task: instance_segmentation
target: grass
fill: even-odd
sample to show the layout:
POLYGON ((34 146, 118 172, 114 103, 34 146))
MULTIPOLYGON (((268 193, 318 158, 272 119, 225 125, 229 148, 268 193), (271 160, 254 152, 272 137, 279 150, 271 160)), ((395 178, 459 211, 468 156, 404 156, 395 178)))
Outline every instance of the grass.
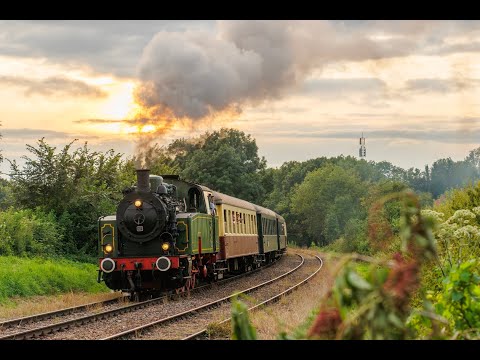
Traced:
POLYGON ((102 283, 97 283, 97 266, 93 264, 82 263, 64 259, 23 258, 11 256, 0 256, 0 304, 14 306, 18 298, 42 295, 51 295, 65 293, 79 292, 94 293, 109 292, 109 289, 102 283))

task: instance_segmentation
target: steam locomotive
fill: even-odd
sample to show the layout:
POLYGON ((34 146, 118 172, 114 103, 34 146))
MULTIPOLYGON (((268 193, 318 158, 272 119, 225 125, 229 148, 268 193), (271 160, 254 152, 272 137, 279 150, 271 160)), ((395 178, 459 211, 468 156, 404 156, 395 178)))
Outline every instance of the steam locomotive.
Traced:
POLYGON ((287 250, 287 230, 284 218, 271 210, 212 190, 205 186, 184 181, 173 175, 159 176, 150 174, 150 170, 137 170, 137 185, 123 191, 124 197, 119 204, 115 215, 100 217, 98 221, 99 245, 99 263, 98 282, 104 281, 110 289, 126 291, 133 299, 138 299, 173 290, 177 292, 187 291, 198 285, 200 281, 215 281, 227 275, 250 271, 278 258, 287 250))

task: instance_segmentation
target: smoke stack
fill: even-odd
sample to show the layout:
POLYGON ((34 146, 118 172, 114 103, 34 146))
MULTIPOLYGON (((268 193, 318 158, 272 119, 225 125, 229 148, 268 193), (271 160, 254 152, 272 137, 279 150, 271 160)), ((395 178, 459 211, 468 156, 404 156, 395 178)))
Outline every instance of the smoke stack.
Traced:
POLYGON ((142 192, 148 192, 150 191, 150 187, 149 178, 150 170, 148 169, 138 169, 136 170, 137 176, 137 191, 142 192))

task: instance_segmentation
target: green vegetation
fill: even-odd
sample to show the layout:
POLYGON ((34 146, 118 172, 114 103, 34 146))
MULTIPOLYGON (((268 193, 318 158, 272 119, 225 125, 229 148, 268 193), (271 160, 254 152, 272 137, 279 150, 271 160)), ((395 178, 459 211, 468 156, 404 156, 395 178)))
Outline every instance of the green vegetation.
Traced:
POLYGON ((25 255, 50 256, 60 252, 63 246, 62 241, 64 237, 64 230, 56 220, 55 215, 51 212, 47 214, 40 211, 34 211, 29 209, 19 210, 8 209, 0 212, 0 254, 5 255, 15 255, 20 256, 25 255))
MULTIPOLYGON (((480 271, 478 258, 479 248, 479 222, 480 208, 458 210, 447 220, 443 222, 443 214, 432 210, 421 210, 419 199, 408 191, 383 197, 377 208, 384 208, 393 198, 399 200, 401 205, 398 226, 401 252, 387 251, 377 253, 375 258, 361 257, 370 264, 359 267, 351 262, 359 258, 356 254, 347 255, 341 260, 333 289, 325 299, 319 299, 319 305, 301 325, 291 334, 279 334, 280 339, 480 339, 480 271)), ((243 318, 241 325, 246 330, 252 326, 243 318)), ((248 334, 237 331, 235 338, 240 339, 248 334)), ((232 329, 238 329, 237 319, 233 319, 232 329)), ((456 195, 462 198, 466 195, 457 190, 456 195)))
POLYGON ((105 292, 110 290, 103 284, 97 284, 95 275, 98 266, 91 264, 86 264, 63 259, 22 258, 11 256, 0 256, 0 303, 8 302, 9 298, 17 296, 50 295, 65 292, 76 291, 95 292, 105 292))
MULTIPOLYGON (((58 234, 58 239, 41 248, 27 245, 12 248, 12 228, 8 226, 9 244, 0 244, 0 254, 53 254, 94 261, 96 252, 96 224, 99 216, 114 213, 123 189, 135 182, 134 163, 141 161, 156 174, 177 174, 186 179, 209 186, 219 191, 271 208, 284 216, 288 225, 289 241, 302 246, 317 245, 341 252, 357 252, 370 255, 396 245, 382 243, 375 247, 368 240, 375 231, 379 238, 391 235, 381 231, 390 227, 393 235, 398 235, 399 201, 393 200, 378 213, 371 210, 371 206, 382 196, 411 188, 417 193, 423 206, 431 206, 434 198, 445 190, 480 178, 480 149, 472 150, 464 161, 454 162, 449 159, 441 159, 423 171, 413 168, 405 170, 384 161, 378 163, 342 156, 331 158, 321 157, 302 162, 290 161, 277 168, 267 168, 265 159, 258 156, 256 141, 249 135, 235 129, 221 129, 220 131, 208 132, 196 138, 175 140, 167 146, 149 147, 135 157, 126 159, 116 151, 94 152, 85 144, 75 149, 73 142, 58 150, 40 139, 35 146, 26 145, 30 156, 25 156, 26 163, 22 168, 11 162, 12 180, 0 180, 0 210, 17 211, 29 210, 16 215, 24 223, 46 218, 58 234)), ((35 233, 32 240, 24 240, 30 244, 45 244, 45 239, 36 239, 35 233)), ((463 206, 468 202, 468 196, 456 205, 463 206)), ((472 184, 472 192, 478 191, 472 184)))
POLYGON ((256 332, 255 328, 251 325, 248 314, 248 306, 236 297, 232 301, 232 339, 235 340, 257 340, 256 332))
MULTIPOLYGON (((73 143, 68 144, 59 152, 41 138, 35 147, 27 144, 27 149, 33 157, 24 156, 26 163, 21 170, 14 161, 11 165, 12 179, 10 183, 13 200, 12 209, 28 209, 29 213, 21 212, 15 215, 19 218, 43 219, 49 213, 49 222, 57 222, 53 229, 58 237, 56 244, 51 246, 55 253, 85 260, 90 256, 93 262, 97 244, 97 217, 115 212, 116 206, 122 195, 121 190, 130 185, 134 179, 134 171, 132 163, 122 159, 122 155, 111 150, 104 153, 91 151, 86 144, 82 147, 72 150, 73 143)), ((9 254, 8 247, 0 245, 0 255, 9 254)), ((22 248, 14 254, 23 255, 22 248)), ((6 231, 13 233, 14 229, 7 227, 6 231)), ((36 238, 34 243, 42 242, 41 238, 36 238)), ((52 255, 50 250, 43 255, 52 255)), ((38 254, 38 251, 27 253, 38 254)))
MULTIPOLYGON (((386 323, 397 328, 381 335, 390 338, 431 337, 432 326, 443 330, 442 336, 474 337, 478 327, 478 295, 480 221, 480 178, 480 148, 474 150, 462 161, 440 159, 422 170, 412 168, 405 170, 388 163, 360 160, 350 156, 322 157, 301 162, 290 161, 277 168, 267 168, 265 160, 259 156, 255 139, 239 130, 222 129, 191 139, 177 139, 167 146, 146 148, 138 157, 126 158, 113 150, 102 152, 91 151, 86 144, 77 148, 73 142, 58 150, 41 139, 34 146, 27 145, 28 156, 22 168, 11 161, 11 180, 0 179, 0 256, 12 262, 23 261, 47 268, 53 264, 77 264, 65 267, 72 271, 81 265, 60 258, 96 263, 97 217, 114 213, 123 189, 135 182, 135 162, 142 161, 155 174, 177 174, 185 179, 209 186, 216 190, 271 208, 284 216, 288 225, 289 243, 299 246, 320 246, 323 250, 372 256, 375 266, 362 268, 346 266, 342 282, 337 283, 337 294, 348 288, 352 296, 347 307, 324 313, 317 309, 311 313, 322 315, 327 321, 347 321, 349 315, 363 307, 362 298, 379 296, 385 304, 393 300, 384 294, 378 295, 378 287, 385 287, 392 271, 404 271, 413 258, 417 260, 419 282, 409 296, 407 308, 383 308, 386 323), (412 233, 425 232, 421 238, 435 241, 437 255, 428 261, 417 254, 407 254, 402 244, 412 233), (406 199, 393 194, 404 193, 408 188, 416 193, 415 205, 405 206, 406 199), (413 209, 426 208, 411 224, 407 218, 409 206, 413 209), (355 298, 356 290, 363 291, 361 298, 355 298), (388 261, 396 264, 392 270, 388 261)), ((5 285, 12 266, 1 263, 2 296, 42 294, 81 288, 81 284, 95 283, 95 265, 84 265, 86 277, 69 278, 61 271, 28 271, 17 279, 45 276, 45 280, 5 285)), ((376 339, 382 331, 368 322, 363 324, 370 327, 365 336, 376 339)), ((377 309, 370 315, 374 318, 382 312, 377 309)), ((92 285, 84 285, 92 291, 98 290, 92 285)))

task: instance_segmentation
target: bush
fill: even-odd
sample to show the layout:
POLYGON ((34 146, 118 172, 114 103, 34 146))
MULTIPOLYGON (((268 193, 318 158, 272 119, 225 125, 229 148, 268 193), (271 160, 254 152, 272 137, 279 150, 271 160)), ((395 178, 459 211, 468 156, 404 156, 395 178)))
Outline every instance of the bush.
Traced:
POLYGON ((81 263, 63 259, 22 258, 11 256, 0 256, 0 267, 2 270, 0 273, 0 302, 5 302, 9 297, 19 296, 49 295, 59 293, 81 291, 97 293, 98 292, 105 292, 110 290, 102 283, 97 283, 97 265, 81 263))
POLYGON ((12 255, 23 256, 29 254, 43 256, 48 256, 58 254, 62 252, 63 229, 59 226, 53 213, 45 213, 41 211, 27 210, 16 210, 10 209, 0 213, 0 255, 12 255))

